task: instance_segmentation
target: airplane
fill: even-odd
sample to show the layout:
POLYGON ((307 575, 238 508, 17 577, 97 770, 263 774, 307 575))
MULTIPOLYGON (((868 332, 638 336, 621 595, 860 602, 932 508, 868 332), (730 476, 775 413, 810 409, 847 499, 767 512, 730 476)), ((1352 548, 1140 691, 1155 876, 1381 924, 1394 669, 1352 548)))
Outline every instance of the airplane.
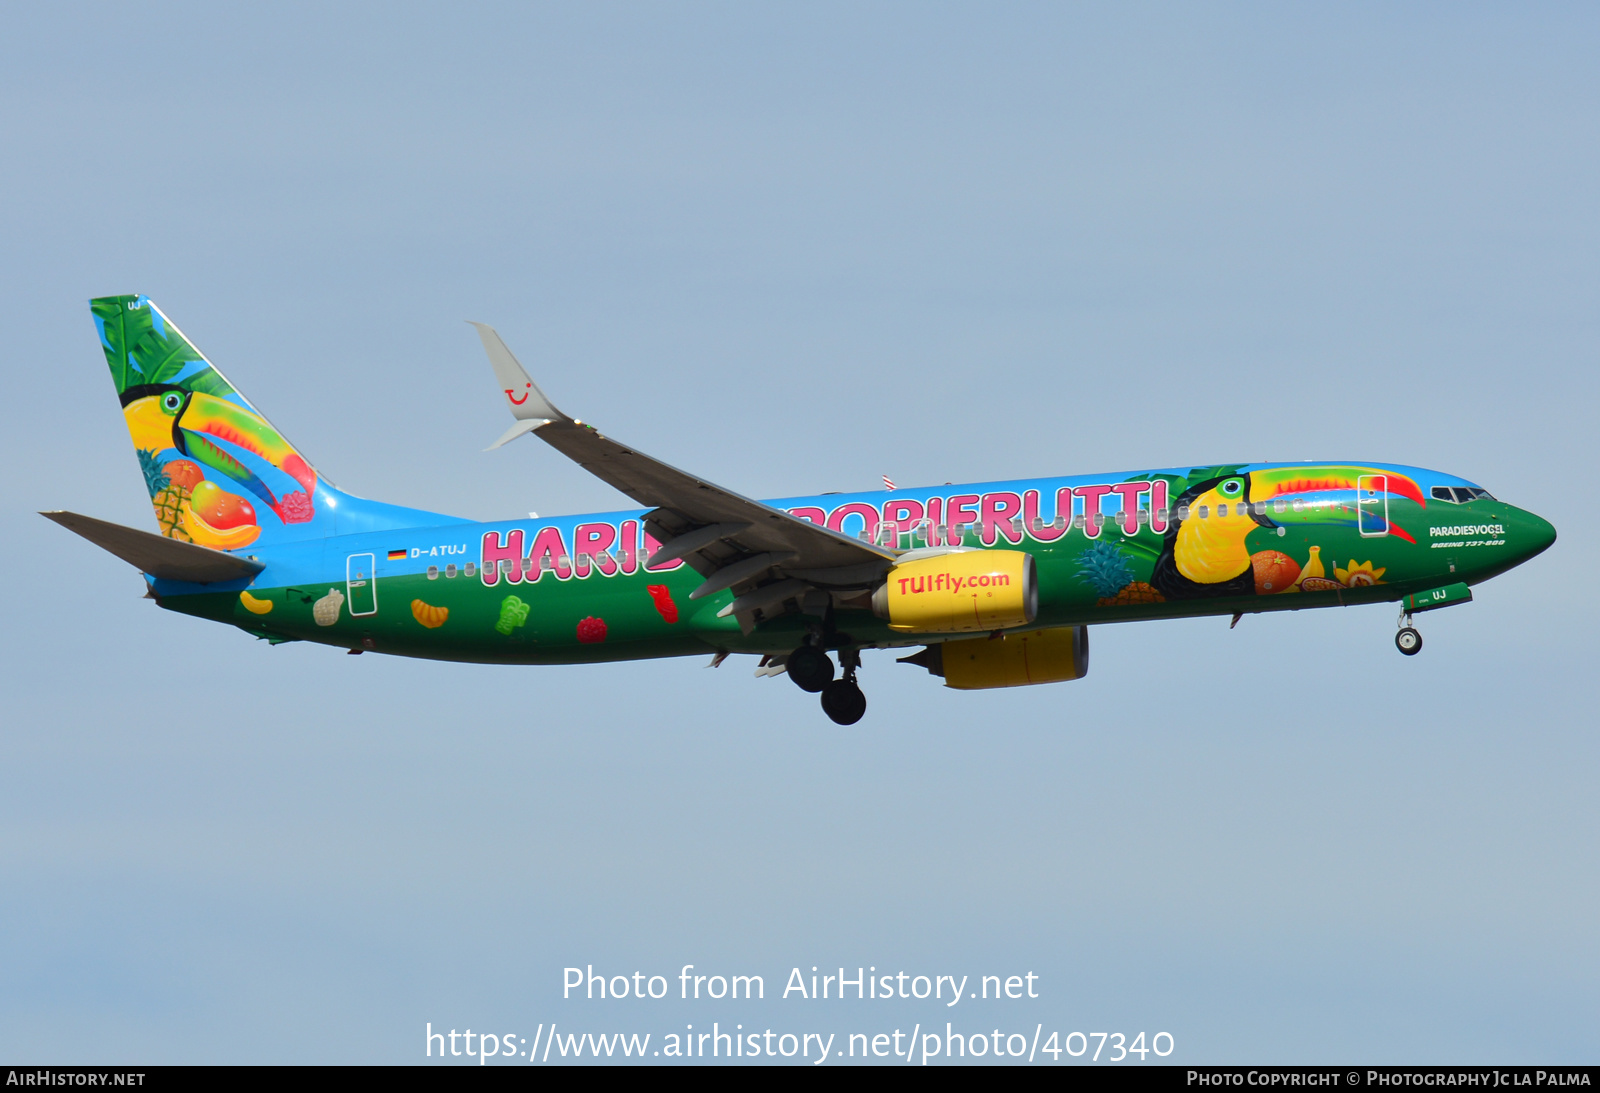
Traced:
POLYGON ((304 640, 364 653, 479 663, 568 664, 710 654, 714 666, 733 653, 759 656, 758 676, 786 675, 842 726, 859 722, 867 706, 857 678, 863 650, 918 650, 897 660, 926 669, 950 688, 973 690, 1078 680, 1088 672, 1089 626, 1136 621, 1260 612, 1398 602, 1396 646, 1408 656, 1422 648, 1413 615, 1470 602, 1472 587, 1532 558, 1555 542, 1554 526, 1461 478, 1410 466, 1362 462, 1242 463, 754 500, 658 461, 557 410, 490 326, 474 324, 514 423, 490 450, 531 433, 635 501, 635 510, 480 522, 363 499, 333 486, 144 295, 95 298, 90 306, 161 533, 156 534, 61 510, 42 514, 137 567, 158 607, 234 626, 272 644, 304 640))

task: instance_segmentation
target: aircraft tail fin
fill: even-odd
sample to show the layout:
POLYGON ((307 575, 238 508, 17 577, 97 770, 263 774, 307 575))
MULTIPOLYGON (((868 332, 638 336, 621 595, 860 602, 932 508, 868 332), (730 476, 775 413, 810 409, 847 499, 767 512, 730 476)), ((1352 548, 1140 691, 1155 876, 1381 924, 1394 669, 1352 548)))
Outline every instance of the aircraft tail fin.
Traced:
POLYGON ((354 498, 332 487, 288 440, 250 403, 146 296, 127 295, 92 299, 91 309, 162 535, 224 552, 356 531, 457 522, 454 518, 354 498))

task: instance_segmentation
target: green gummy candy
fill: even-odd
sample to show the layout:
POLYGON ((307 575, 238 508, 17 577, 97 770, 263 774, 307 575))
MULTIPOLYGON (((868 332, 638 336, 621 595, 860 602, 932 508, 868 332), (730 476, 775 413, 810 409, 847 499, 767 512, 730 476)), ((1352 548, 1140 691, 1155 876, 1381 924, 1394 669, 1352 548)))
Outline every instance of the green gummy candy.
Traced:
POLYGON ((513 629, 524 625, 530 610, 529 605, 516 596, 512 595, 507 597, 502 601, 500 615, 495 627, 496 631, 509 636, 513 629))

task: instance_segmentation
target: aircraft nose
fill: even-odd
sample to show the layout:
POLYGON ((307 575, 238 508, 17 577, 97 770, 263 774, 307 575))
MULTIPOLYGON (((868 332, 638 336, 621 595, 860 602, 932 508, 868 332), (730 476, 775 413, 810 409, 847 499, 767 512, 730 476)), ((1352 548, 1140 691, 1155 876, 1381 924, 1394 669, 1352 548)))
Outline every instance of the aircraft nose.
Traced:
POLYGON ((1521 561, 1526 561, 1547 549, 1556 541, 1557 533, 1553 525, 1542 517, 1526 510, 1514 509, 1517 536, 1514 545, 1521 561))

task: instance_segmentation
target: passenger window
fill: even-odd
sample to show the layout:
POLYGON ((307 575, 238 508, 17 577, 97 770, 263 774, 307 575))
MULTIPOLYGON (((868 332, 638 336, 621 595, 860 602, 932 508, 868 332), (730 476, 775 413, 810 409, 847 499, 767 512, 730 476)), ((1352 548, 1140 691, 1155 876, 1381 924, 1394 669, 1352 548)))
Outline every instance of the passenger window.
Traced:
POLYGON ((426 573, 428 580, 437 580, 439 576, 439 570, 437 566, 429 566, 426 573))
POLYGON ((465 564, 463 572, 466 577, 473 577, 476 573, 476 568, 475 563, 469 562, 465 564))
POLYGON ((453 578, 457 576, 457 568, 455 564, 448 564, 445 573, 446 578, 453 578))
POLYGON ((1169 509, 1162 507, 1156 511, 1156 516, 1159 521, 1165 523, 1169 521, 1169 509))
MULTIPOLYGON (((568 568, 571 564, 570 557, 564 554, 556 557, 556 565, 561 568, 568 568)), ((470 571, 468 575, 470 576, 470 571)))
POLYGON ((1281 498, 1274 500, 1273 507, 1275 512, 1281 514, 1286 511, 1286 502, 1281 498))
POLYGON ((1082 514, 1076 514, 1073 519, 1073 526, 1080 530, 1084 529, 1086 525, 1086 517, 1082 514))
POLYGON ((1199 519, 1209 519, 1209 510, 1208 506, 1200 505, 1198 512, 1199 519))
POLYGON ((1177 516, 1180 521, 1189 519, 1191 511, 1189 505, 1185 504, 1180 504, 1177 509, 1177 516))
POLYGON ((1304 511, 1304 505, 1303 501, 1299 499, 1292 500, 1292 508, 1294 512, 1300 512, 1304 511))

